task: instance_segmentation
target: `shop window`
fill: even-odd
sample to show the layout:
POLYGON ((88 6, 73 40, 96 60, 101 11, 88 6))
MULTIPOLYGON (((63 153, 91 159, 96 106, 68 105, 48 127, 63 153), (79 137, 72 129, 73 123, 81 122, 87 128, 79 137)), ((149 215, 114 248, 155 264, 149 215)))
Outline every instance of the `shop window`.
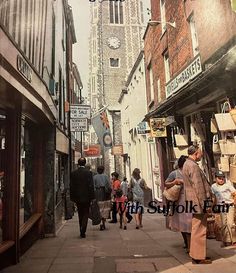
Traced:
POLYGON ((160 0, 160 6, 161 18, 161 22, 162 32, 163 34, 166 30, 166 23, 165 8, 165 0, 160 0))
POLYGON ((3 227, 2 222, 4 210, 3 212, 3 206, 4 188, 4 179, 5 163, 4 158, 5 160, 5 126, 6 116, 0 110, 0 244, 3 240, 3 227))
POLYGON ((151 66, 149 70, 150 80, 150 102, 154 101, 154 90, 153 75, 153 71, 151 66))
POLYGON ((164 59, 165 74, 166 83, 168 83, 170 79, 170 75, 169 62, 169 57, 168 52, 166 52, 163 57, 164 59))
POLYGON ((192 14, 189 19, 189 22, 191 34, 192 41, 193 55, 196 56, 199 52, 199 47, 197 34, 195 24, 194 16, 192 14))
POLYGON ((28 121, 27 122, 23 116, 22 120, 21 131, 21 152, 20 175, 20 215, 19 213, 20 221, 20 225, 22 225, 33 215, 34 211, 34 202, 33 198, 34 182, 33 166, 34 158, 34 144, 33 146, 34 138, 34 127, 32 123, 28 121))

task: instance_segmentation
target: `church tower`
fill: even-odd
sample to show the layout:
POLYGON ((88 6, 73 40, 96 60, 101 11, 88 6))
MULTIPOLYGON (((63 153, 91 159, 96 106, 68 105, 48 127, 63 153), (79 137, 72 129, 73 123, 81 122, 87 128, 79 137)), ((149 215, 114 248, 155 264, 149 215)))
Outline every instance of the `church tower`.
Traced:
MULTIPOLYGON (((127 0, 119 1, 99 0, 90 3, 91 18, 90 47, 90 65, 89 88, 88 92, 92 111, 92 114, 98 112, 101 108, 106 107, 111 125, 113 141, 113 145, 122 144, 121 135, 119 125, 119 105, 118 100, 130 72, 139 54, 143 47, 143 43, 142 38, 144 33, 143 4, 141 0, 127 0)), ((121 173, 119 160, 122 162, 122 158, 117 161, 115 158, 114 168, 121 173)), ((90 141, 94 142, 94 136, 90 141)))

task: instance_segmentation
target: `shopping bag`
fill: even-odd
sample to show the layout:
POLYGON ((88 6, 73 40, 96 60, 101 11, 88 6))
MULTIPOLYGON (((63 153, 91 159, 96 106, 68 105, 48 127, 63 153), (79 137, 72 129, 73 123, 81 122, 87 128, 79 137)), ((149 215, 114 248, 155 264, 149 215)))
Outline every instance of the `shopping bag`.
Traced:
POLYGON ((92 225, 96 225, 100 224, 101 220, 101 216, 100 211, 98 204, 96 200, 93 200, 91 203, 89 211, 89 217, 92 221, 92 225))
POLYGON ((210 129, 211 133, 216 134, 218 130, 217 127, 216 119, 212 117, 211 120, 210 125, 210 129))
POLYGON ((218 137, 218 135, 214 135, 213 137, 212 150, 214 154, 218 154, 221 153, 219 142, 218 137))
POLYGON ((230 165, 230 181, 234 183, 236 183, 236 155, 234 155, 233 161, 230 165))
POLYGON ((222 140, 219 140, 219 143, 222 156, 223 155, 232 155, 236 154, 236 144, 234 140, 235 139, 226 139, 222 140))
POLYGON ((180 190, 181 192, 182 185, 175 185, 170 188, 165 188, 162 194, 168 201, 173 201, 173 202, 178 200, 180 195, 180 190))
POLYGON ((225 113, 227 105, 228 107, 231 111, 231 108, 229 102, 225 102, 223 105, 221 113, 214 114, 216 119, 217 125, 220 131, 235 131, 236 129, 236 125, 230 113, 225 113))
POLYGON ((175 138, 176 146, 180 147, 184 146, 188 146, 188 136, 186 134, 185 135, 183 130, 182 127, 179 131, 179 133, 175 134, 175 138))
POLYGON ((230 114, 235 124, 236 124, 236 108, 234 108, 230 110, 230 114))
POLYGON ((221 170, 223 172, 229 172, 230 169, 229 158, 228 156, 223 156, 221 157, 220 158, 220 162, 218 166, 219 170, 221 170))
POLYGON ((181 157, 181 155, 189 156, 188 155, 188 147, 173 147, 174 153, 175 158, 177 159, 181 157))

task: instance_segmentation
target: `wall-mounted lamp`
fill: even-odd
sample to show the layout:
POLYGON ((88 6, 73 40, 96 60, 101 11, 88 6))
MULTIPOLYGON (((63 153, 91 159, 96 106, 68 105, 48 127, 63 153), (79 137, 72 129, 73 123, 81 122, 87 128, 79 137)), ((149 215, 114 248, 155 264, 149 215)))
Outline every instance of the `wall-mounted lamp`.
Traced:
POLYGON ((176 22, 168 22, 154 21, 148 21, 148 24, 151 26, 156 26, 160 24, 167 24, 174 28, 176 28, 176 22))

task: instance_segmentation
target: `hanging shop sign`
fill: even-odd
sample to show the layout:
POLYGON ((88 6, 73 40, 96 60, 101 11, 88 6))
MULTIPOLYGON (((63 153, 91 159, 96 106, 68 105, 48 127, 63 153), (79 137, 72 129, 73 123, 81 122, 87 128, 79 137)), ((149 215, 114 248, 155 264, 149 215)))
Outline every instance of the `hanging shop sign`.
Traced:
POLYGON ((91 117, 91 107, 90 105, 74 104, 72 105, 70 105, 70 118, 72 119, 76 118, 85 119, 90 119, 91 117))
POLYGON ((83 150, 83 155, 86 157, 100 157, 101 155, 101 146, 97 144, 95 145, 89 145, 89 147, 88 148, 83 150))
POLYGON ((88 130, 88 119, 84 118, 74 118, 70 120, 70 126, 71 132, 87 132, 88 130))
POLYGON ((112 147, 112 155, 122 155, 123 153, 123 145, 116 145, 112 147))
POLYGON ((151 118, 150 121, 151 136, 154 137, 165 137, 167 136, 166 127, 166 119, 164 118, 151 118))
POLYGON ((202 72, 202 68, 201 63, 200 56, 198 56, 182 71, 171 81, 166 85, 166 97, 168 97, 179 90, 180 89, 185 85, 188 83, 202 72))
POLYGON ((137 134, 141 134, 144 135, 150 132, 150 128, 148 122, 140 122, 137 126, 137 134))

